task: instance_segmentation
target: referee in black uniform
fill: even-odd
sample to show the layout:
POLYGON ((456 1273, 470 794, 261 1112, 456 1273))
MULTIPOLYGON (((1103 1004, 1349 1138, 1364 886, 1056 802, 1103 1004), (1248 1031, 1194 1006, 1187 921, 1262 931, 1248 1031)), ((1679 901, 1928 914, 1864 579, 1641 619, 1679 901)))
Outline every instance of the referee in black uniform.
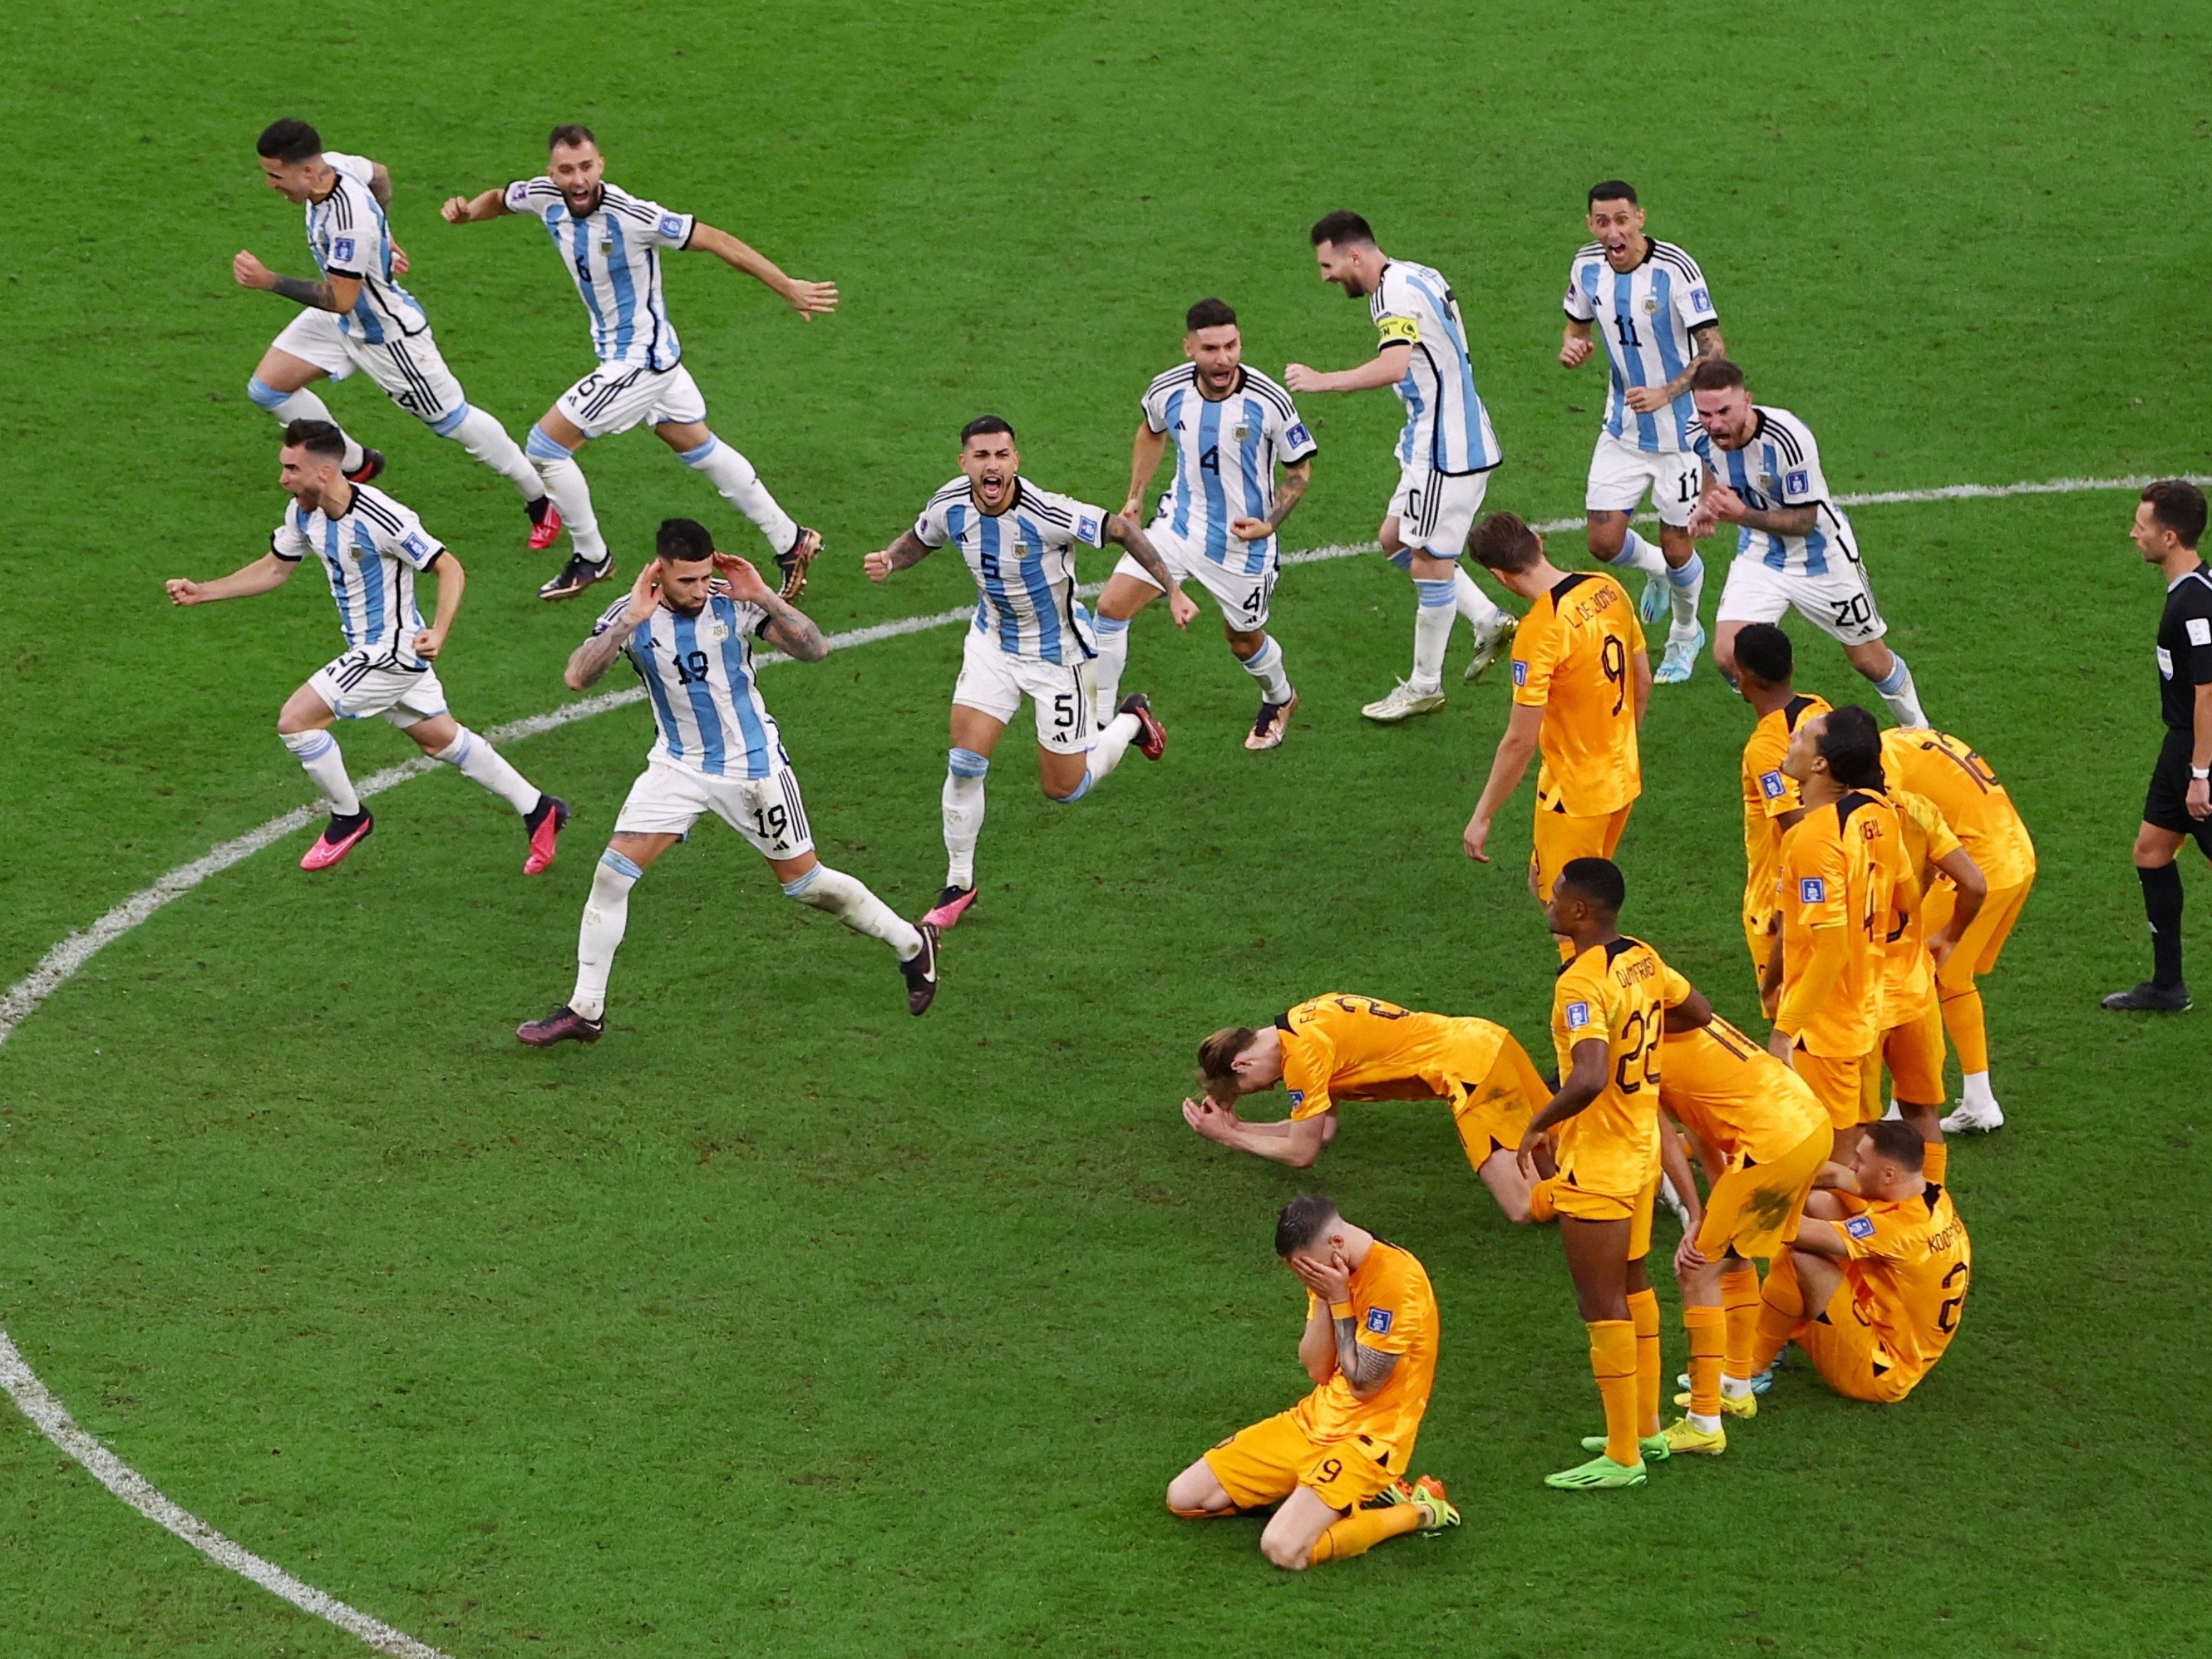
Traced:
POLYGON ((2212 860, 2212 578, 2197 549, 2207 523, 2207 499, 2198 489, 2185 481, 2164 480, 2144 488, 2130 532, 2145 561, 2160 568, 2166 582, 2166 598, 2156 647, 2165 737, 2152 776, 2133 853, 2154 943, 2154 977, 2102 1000, 2107 1009, 2179 1013, 2191 1006, 2182 969, 2183 882, 2174 858, 2190 837, 2212 860))

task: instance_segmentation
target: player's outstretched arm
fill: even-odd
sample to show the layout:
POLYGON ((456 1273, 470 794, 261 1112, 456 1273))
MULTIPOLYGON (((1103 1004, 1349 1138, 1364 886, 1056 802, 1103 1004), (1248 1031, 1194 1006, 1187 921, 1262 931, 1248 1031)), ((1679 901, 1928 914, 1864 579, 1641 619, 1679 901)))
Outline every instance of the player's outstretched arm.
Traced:
POLYGON ((505 216, 512 210, 506 206, 503 189, 493 188, 473 197, 454 196, 441 203, 441 216, 449 223, 459 224, 505 216))
POLYGON ((1486 842, 1497 815, 1520 785, 1536 749, 1545 708, 1515 703, 1505 731, 1500 738, 1486 787, 1463 833, 1463 848, 1470 858, 1479 862, 1489 862, 1486 842))
POLYGON ((659 560, 647 561, 635 579, 628 603, 621 615, 602 630, 596 632, 574 651, 564 669, 563 681, 571 690, 582 691, 596 684, 626 646, 635 628, 647 621, 659 606, 659 560))
POLYGON ((413 643, 416 653, 426 660, 434 660, 440 655, 460 608, 466 583, 466 571, 450 550, 441 550, 425 568, 437 580, 438 600, 431 626, 417 634, 413 643))
POLYGON ((1327 1143, 1326 1114, 1303 1120, 1248 1122, 1239 1118, 1233 1107, 1206 1098, 1184 1098, 1182 1109, 1186 1123, 1206 1139, 1294 1168, 1310 1168, 1327 1143))
POLYGON ((1808 1214, 1800 1220, 1798 1235, 1792 1242, 1795 1247, 1838 1262, 1847 1260, 1850 1254, 1843 1231, 1832 1222, 1808 1214))
POLYGON ((1104 539, 1123 546, 1166 594, 1171 617, 1179 628, 1185 628, 1198 616, 1198 606, 1186 595, 1146 534, 1133 519, 1120 514, 1109 514, 1104 528, 1104 539))
POLYGON ((1133 521, 1142 522, 1144 496, 1164 458, 1167 442, 1167 434, 1152 431, 1147 420, 1140 420, 1133 444, 1130 483, 1122 514, 1133 521))
POLYGON ((272 271, 251 252, 242 251, 234 258, 234 277, 240 286, 274 292, 304 307, 342 313, 351 311, 359 298, 362 283, 358 277, 329 276, 313 280, 282 276, 272 271))
POLYGON ((789 604, 765 582, 754 565, 741 557, 717 550, 712 556, 714 566, 726 585, 730 599, 754 605, 767 614, 763 636, 789 658, 804 662, 817 662, 828 655, 828 645, 817 623, 789 604))
POLYGON ((1284 466, 1277 488, 1273 507, 1267 519, 1237 518, 1231 520, 1231 533, 1246 542, 1263 540, 1274 534, 1299 503, 1310 486, 1311 476, 1311 457, 1284 466))
POLYGON ((171 603, 183 606, 262 594, 283 585, 292 574, 295 562, 280 558, 272 551, 229 575, 203 583, 186 579, 171 579, 164 585, 171 603))
POLYGON ((685 249, 709 252, 734 269, 755 277, 780 295, 805 320, 836 311, 839 298, 835 283, 805 281, 790 277, 769 258, 738 239, 702 221, 696 223, 685 249))
POLYGON ((902 532, 889 548, 869 553, 864 560, 864 570, 871 580, 879 583, 888 580, 890 575, 919 562, 934 550, 909 530, 902 532))
POLYGON ((1295 392, 1353 392, 1395 386, 1404 379, 1411 354, 1411 345, 1401 341, 1384 345, 1370 362, 1354 368, 1334 372, 1318 371, 1298 362, 1287 365, 1284 379, 1285 386, 1295 392))

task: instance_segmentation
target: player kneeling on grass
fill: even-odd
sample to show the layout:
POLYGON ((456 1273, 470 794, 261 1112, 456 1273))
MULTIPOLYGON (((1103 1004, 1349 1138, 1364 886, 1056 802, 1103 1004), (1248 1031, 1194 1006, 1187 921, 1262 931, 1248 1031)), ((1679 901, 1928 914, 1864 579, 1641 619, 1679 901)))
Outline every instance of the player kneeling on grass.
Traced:
POLYGON ((656 553, 623 600, 608 609, 567 664, 566 684, 578 691, 597 684, 617 655, 626 655, 648 691, 658 733, 646 770, 633 785, 596 870, 580 929, 576 987, 568 1003, 516 1031, 522 1042, 543 1048, 569 1038, 595 1042, 603 1033, 605 996, 612 960, 625 932, 629 891, 647 867, 687 834, 702 813, 714 812, 763 855, 787 897, 836 915, 850 928, 888 943, 902 963, 911 1014, 923 1014, 937 990, 936 928, 904 921, 860 881, 817 860, 797 779, 757 687, 750 641, 757 634, 798 661, 820 661, 829 649, 817 624, 778 596, 748 561, 715 550, 710 532, 692 520, 668 519, 659 528, 656 553))
POLYGON ((1198 1052, 1206 1096, 1182 1103, 1186 1122, 1206 1139, 1297 1168, 1310 1167, 1335 1135, 1339 1100, 1439 1099, 1449 1103, 1468 1159, 1511 1222, 1531 1221, 1530 1186, 1515 1156, 1533 1111, 1551 1095, 1519 1042, 1503 1027, 1482 1019, 1414 1012, 1370 997, 1331 993, 1296 1006, 1264 1029, 1228 1028, 1209 1036, 1198 1052), (1278 1121, 1245 1121, 1235 1109, 1239 1097, 1273 1090, 1279 1083, 1289 1091, 1290 1117, 1278 1121))
POLYGON ((338 720, 380 716, 410 737, 428 757, 453 766, 522 814, 530 840, 523 873, 538 874, 554 862, 558 833, 570 814, 567 804, 530 784, 488 742, 453 720, 434 668, 462 603, 465 576, 459 562, 407 507, 378 489, 348 479, 342 469, 346 441, 337 427, 325 421, 300 418, 285 428, 279 480, 294 501, 262 558, 228 576, 204 583, 178 578, 167 582, 167 596, 180 607, 269 592, 288 581, 297 565, 310 555, 320 559, 337 607, 347 649, 295 691, 278 715, 278 733, 330 804, 330 823, 300 862, 303 870, 324 870, 342 861, 374 829, 329 729, 338 720), (439 586, 435 620, 426 628, 415 600, 415 578, 419 572, 434 573, 439 586))
POLYGON ((1181 1518, 1207 1519, 1279 1504, 1261 1537, 1261 1550, 1273 1565, 1292 1571, 1362 1554, 1382 1540, 1415 1530, 1432 1532, 1461 1523, 1442 1483, 1426 1475, 1409 1484, 1405 1479, 1432 1386, 1440 1330, 1437 1303, 1425 1271, 1415 1256, 1346 1221, 1329 1199, 1305 1193, 1285 1206, 1276 1226, 1276 1252, 1308 1290, 1307 1317, 1297 1355, 1317 1387, 1296 1406, 1224 1439, 1177 1475, 1166 1490, 1166 1506, 1181 1518))

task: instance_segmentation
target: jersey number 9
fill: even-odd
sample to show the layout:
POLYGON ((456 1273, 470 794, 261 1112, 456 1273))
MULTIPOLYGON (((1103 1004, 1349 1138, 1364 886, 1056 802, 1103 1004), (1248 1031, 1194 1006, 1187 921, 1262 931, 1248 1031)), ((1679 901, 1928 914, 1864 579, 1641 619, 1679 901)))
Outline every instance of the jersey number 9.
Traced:
POLYGON ((1616 717, 1624 711, 1626 694, 1626 647, 1618 635, 1608 635, 1603 640, 1600 652, 1601 667, 1605 678, 1614 685, 1616 696, 1611 712, 1616 717))

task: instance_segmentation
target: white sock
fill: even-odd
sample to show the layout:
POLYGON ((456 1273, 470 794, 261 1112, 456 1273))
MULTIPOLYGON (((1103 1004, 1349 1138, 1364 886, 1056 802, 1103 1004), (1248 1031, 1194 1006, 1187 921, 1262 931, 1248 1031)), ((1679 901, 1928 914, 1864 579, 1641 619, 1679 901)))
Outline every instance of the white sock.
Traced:
POLYGON ((1135 714, 1115 714, 1097 733, 1087 757, 1085 780, 1073 793, 1062 799, 1068 803, 1079 799, 1096 783, 1112 773, 1121 761, 1130 744, 1142 727, 1135 714))
POLYGON ((1928 723, 1917 697, 1917 691, 1910 669, 1902 655, 1893 651, 1893 668, 1889 675, 1872 684, 1900 726, 1915 728, 1924 727, 1928 723))
POLYGON ((1509 614, 1492 600, 1464 568, 1455 568, 1453 580, 1453 596, 1457 615, 1465 617, 1478 634, 1489 635, 1508 618, 1509 614))
POLYGON ((1708 1434, 1717 1432, 1720 1427, 1720 1419, 1717 1416, 1702 1414, 1692 1412, 1685 1413, 1691 1426, 1700 1433, 1708 1434))
POLYGON ((1997 1104, 1990 1084, 1990 1074, 1986 1071, 1962 1074, 1961 1102, 1965 1106, 1994 1107, 1997 1104))
POLYGON ((525 452, 544 483, 544 489, 561 514, 576 555, 596 565, 604 563, 609 553, 598 527, 587 481, 573 455, 533 426, 525 452))
POLYGON ((613 960, 625 933, 629 891, 643 873, 639 866, 611 847, 604 852, 596 868, 580 927, 577 981, 568 1006, 587 1020, 603 1018, 606 988, 613 960))
POLYGON ((1114 717, 1118 700, 1118 689, 1125 670, 1129 644, 1129 629, 1133 619, 1116 619, 1095 615, 1092 623, 1097 652, 1092 665, 1094 678, 1093 726, 1104 726, 1114 717))
POLYGON ((1721 1380, 1721 1391, 1723 1397, 1739 1399, 1750 1395, 1753 1391, 1749 1379, 1738 1378, 1723 1375, 1721 1380))
POLYGON ((1705 574, 1701 558, 1694 550, 1687 562, 1680 568, 1668 567, 1668 574, 1672 606, 1670 638, 1686 641, 1693 638, 1699 626, 1699 611, 1705 574))
POLYGON ((279 733, 282 742, 294 753, 336 816, 349 818, 362 811, 361 801, 350 781, 335 738, 326 729, 295 733, 279 733))
POLYGON ((545 485, 538 473, 497 420, 482 409, 468 406, 459 422, 441 434, 458 441, 472 458, 512 482, 526 502, 538 500, 546 494, 545 485))
POLYGON ((537 808, 543 793, 526 780, 484 739, 462 726, 453 742, 432 758, 453 766, 463 775, 513 805, 518 813, 526 816, 537 808))
MULTIPOLYGON (((258 405, 267 410, 283 426, 295 420, 310 419, 337 425, 326 406, 318 395, 304 388, 287 393, 276 391, 255 376, 249 380, 248 396, 258 405)), ((362 447, 340 428, 346 447, 341 463, 342 471, 350 472, 357 470, 365 463, 362 447)))
POLYGON ((902 918, 858 879, 818 863, 814 869, 781 887, 787 897, 835 915, 851 929, 890 944, 900 961, 911 960, 922 948, 918 929, 902 918))
POLYGON ((1261 648, 1250 658, 1243 660, 1241 666, 1260 684, 1263 701, 1279 706, 1289 701, 1291 687, 1279 644, 1270 636, 1264 636, 1261 648))
POLYGON ((1410 690, 1423 695, 1432 694, 1440 689, 1443 664, 1456 612, 1454 581, 1415 580, 1418 598, 1413 671, 1409 680, 1410 690))
POLYGON ((1640 536, 1632 526, 1626 531, 1622 550, 1607 565, 1616 574, 1628 570, 1636 570, 1663 580, 1668 575, 1668 568, 1660 548, 1640 536))
POLYGON ((950 751, 948 771, 941 797, 944 836, 949 859, 945 886, 964 890, 973 888, 975 854, 986 811, 986 778, 990 763, 988 757, 957 746, 950 751))
POLYGON ((760 480, 750 463, 732 447, 710 435, 706 443, 679 456, 685 465, 704 476, 723 496, 754 523, 769 543, 773 553, 781 554, 789 550, 797 538, 799 526, 782 509, 760 480))

